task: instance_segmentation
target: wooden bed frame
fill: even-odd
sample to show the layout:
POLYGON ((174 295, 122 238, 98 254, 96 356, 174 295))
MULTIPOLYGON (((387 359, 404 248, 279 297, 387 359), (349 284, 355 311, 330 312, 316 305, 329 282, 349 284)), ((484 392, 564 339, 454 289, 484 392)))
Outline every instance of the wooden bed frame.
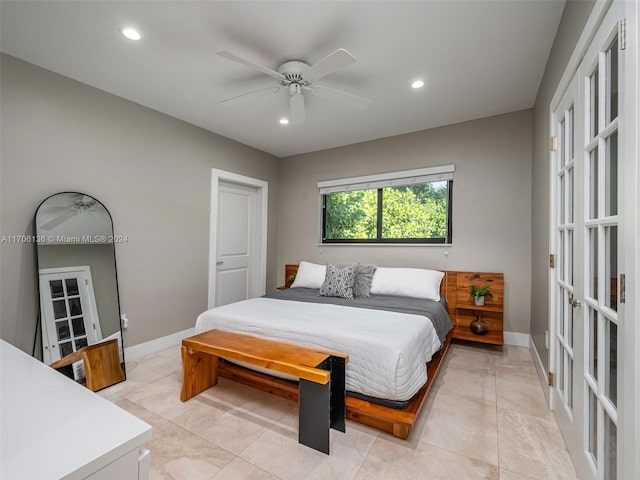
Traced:
MULTIPOLYGON (((443 347, 435 354, 427 366, 427 382, 412 399, 407 407, 403 409, 396 409, 349 396, 346 399, 346 417, 353 421, 373 427, 402 439, 406 439, 417 418, 445 357, 454 334, 451 329, 446 338, 443 347)), ((227 378, 238 382, 294 401, 298 401, 298 383, 258 372, 221 360, 218 369, 219 376, 227 378)), ((285 280, 296 274, 299 265, 287 264, 285 268, 285 280)), ((447 282, 443 281, 441 285, 441 293, 445 293, 447 282)), ((280 289, 288 288, 292 282, 288 281, 280 289)))

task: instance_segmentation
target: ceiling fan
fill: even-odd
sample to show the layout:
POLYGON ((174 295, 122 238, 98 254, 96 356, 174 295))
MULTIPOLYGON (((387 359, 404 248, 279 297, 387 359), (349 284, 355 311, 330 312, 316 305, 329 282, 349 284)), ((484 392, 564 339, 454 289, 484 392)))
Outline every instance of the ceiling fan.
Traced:
POLYGON ((52 207, 50 212, 61 212, 57 216, 40 226, 41 229, 47 231, 52 230, 82 212, 91 212, 97 201, 91 197, 81 194, 72 193, 62 201, 68 205, 52 207))
POLYGON ((226 51, 219 51, 216 55, 254 69, 272 77, 278 81, 279 86, 264 88, 225 100, 221 103, 228 105, 235 105, 246 101, 273 95, 285 88, 290 96, 290 120, 293 125, 303 125, 306 120, 305 104, 303 91, 309 91, 316 96, 334 101, 341 104, 364 110, 371 104, 372 100, 339 90, 316 84, 315 82, 341 68, 356 62, 355 56, 343 49, 339 49, 312 65, 298 60, 287 61, 277 67, 277 71, 238 56, 226 51))

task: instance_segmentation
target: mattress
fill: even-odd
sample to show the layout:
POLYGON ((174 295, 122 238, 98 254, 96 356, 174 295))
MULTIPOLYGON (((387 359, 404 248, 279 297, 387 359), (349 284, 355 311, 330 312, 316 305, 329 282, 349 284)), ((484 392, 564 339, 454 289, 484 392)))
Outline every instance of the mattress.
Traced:
POLYGON ((350 355, 346 371, 346 390, 372 397, 395 401, 407 401, 426 383, 426 364, 439 349, 442 343, 430 318, 424 315, 329 304, 261 297, 210 309, 199 316, 196 323, 196 333, 214 329, 219 329, 248 334, 270 339, 341 352, 350 355))

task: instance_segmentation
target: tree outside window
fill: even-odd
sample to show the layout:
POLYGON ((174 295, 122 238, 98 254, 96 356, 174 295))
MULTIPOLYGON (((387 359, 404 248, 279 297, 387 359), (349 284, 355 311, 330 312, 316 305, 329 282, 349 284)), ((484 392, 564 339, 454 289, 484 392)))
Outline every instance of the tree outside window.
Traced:
POLYGON ((451 202, 452 180, 441 180, 417 184, 329 193, 323 195, 323 243, 451 243, 451 202))

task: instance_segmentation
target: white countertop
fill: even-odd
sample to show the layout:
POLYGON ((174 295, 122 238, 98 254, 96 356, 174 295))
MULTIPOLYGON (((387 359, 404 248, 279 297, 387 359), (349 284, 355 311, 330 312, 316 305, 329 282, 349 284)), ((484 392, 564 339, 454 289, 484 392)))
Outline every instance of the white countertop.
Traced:
POLYGON ((7 480, 81 479, 148 441, 151 437, 151 427, 146 423, 2 340, 0 340, 0 479, 7 480))

